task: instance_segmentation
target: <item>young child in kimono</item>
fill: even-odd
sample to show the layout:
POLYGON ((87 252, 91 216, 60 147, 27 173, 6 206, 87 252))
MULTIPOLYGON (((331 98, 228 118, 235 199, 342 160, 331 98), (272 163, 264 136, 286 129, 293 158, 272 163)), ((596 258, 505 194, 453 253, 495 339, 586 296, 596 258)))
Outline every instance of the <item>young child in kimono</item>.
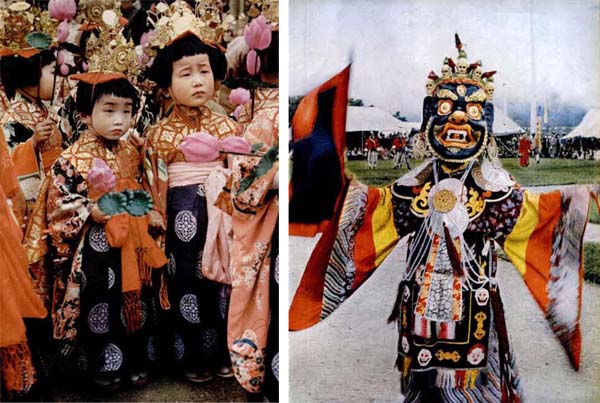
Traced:
POLYGON ((225 78, 226 60, 221 50, 215 46, 207 44, 189 30, 171 40, 158 54, 153 64, 153 78, 161 89, 167 91, 174 103, 172 113, 148 131, 145 159, 145 170, 154 202, 151 223, 154 227, 166 229, 165 239, 162 240, 168 260, 167 278, 171 309, 169 319, 172 332, 169 338, 175 349, 175 358, 181 365, 184 374, 191 382, 204 382, 210 380, 214 370, 220 376, 233 376, 227 355, 226 334, 227 299, 221 284, 203 278, 201 270, 203 254, 209 223, 204 183, 210 172, 225 165, 222 156, 207 162, 189 162, 179 147, 191 133, 206 132, 216 141, 239 135, 238 125, 230 118, 212 111, 206 105, 213 97, 217 80, 225 78))
POLYGON ((29 214, 37 197, 43 176, 49 169, 62 150, 62 136, 57 127, 56 122, 42 101, 49 101, 52 97, 55 63, 55 57, 53 51, 45 50, 27 58, 16 54, 4 56, 0 59, 0 70, 5 93, 10 102, 0 122, 0 127, 12 152, 12 157, 19 183, 27 201, 27 214, 29 214))
MULTIPOLYGON (((92 375, 95 385, 106 390, 116 389, 120 385, 122 375, 126 372, 131 383, 137 386, 147 384, 149 363, 155 359, 152 332, 156 322, 152 275, 152 268, 162 267, 167 261, 148 233, 148 217, 122 213, 111 216, 100 207, 100 198, 109 191, 121 192, 141 189, 138 179, 139 153, 135 147, 122 138, 131 128, 139 100, 136 89, 123 74, 85 73, 71 77, 79 81, 77 91, 77 107, 88 128, 75 143, 61 154, 51 168, 42 190, 45 203, 37 203, 33 218, 36 224, 48 220, 45 226, 50 236, 49 249, 50 266, 47 271, 54 274, 52 305, 54 337, 62 342, 62 353, 68 354, 76 343, 81 347, 79 364, 92 375)), ((42 226, 27 233, 30 237, 34 237, 42 226)))

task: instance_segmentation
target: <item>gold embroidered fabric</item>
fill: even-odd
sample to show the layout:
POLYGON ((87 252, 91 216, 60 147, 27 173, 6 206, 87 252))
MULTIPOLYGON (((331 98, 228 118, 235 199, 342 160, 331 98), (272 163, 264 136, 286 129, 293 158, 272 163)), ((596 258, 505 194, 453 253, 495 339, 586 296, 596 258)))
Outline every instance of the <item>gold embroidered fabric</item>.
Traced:
MULTIPOLYGON (((277 88, 260 88, 255 92, 254 109, 254 116, 260 111, 266 114, 267 118, 276 124, 278 130, 278 118, 277 120, 279 109, 279 94, 277 88)), ((252 100, 249 100, 244 106, 239 116, 238 122, 244 126, 248 125, 253 120, 252 111, 252 100)))
POLYGON ((194 108, 188 108, 176 105, 171 114, 156 125, 151 127, 148 132, 148 146, 152 148, 156 154, 158 158, 163 160, 168 165, 175 162, 185 162, 185 158, 178 147, 185 139, 189 135, 193 133, 203 131, 212 135, 221 140, 227 137, 239 135, 241 131, 240 127, 233 119, 210 110, 208 107, 194 108))

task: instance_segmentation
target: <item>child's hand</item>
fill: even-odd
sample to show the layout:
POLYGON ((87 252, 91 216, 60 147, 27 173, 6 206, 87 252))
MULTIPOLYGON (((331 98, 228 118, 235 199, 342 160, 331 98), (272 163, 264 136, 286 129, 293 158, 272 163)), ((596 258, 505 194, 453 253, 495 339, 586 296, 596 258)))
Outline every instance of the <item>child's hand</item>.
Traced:
POLYGON ((94 205, 90 213, 90 216, 93 221, 100 224, 105 224, 113 217, 111 216, 106 214, 97 206, 99 205, 94 205))
POLYGON ((35 125, 34 130, 34 134, 32 139, 33 145, 36 150, 44 144, 50 137, 52 133, 52 129, 56 123, 52 119, 48 118, 43 121, 35 125))
POLYGON ((151 210, 149 213, 149 225, 153 228, 160 229, 164 231, 166 228, 164 221, 164 220, 161 214, 155 210, 151 210))

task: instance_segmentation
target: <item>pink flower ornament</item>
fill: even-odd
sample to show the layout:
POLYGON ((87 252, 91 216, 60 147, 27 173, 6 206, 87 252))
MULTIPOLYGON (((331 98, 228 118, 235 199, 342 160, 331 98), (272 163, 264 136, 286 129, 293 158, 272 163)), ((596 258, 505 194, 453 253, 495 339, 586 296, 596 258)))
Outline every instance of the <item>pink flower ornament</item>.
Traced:
POLYGON ((232 90, 229 96, 229 102, 233 105, 237 106, 242 105, 249 101, 250 99, 250 91, 242 87, 232 90))
POLYGON ((57 20, 61 21, 68 20, 72 19, 75 15, 77 10, 77 6, 74 0, 50 0, 48 4, 48 10, 51 17, 57 20))
POLYGON ((253 49, 248 52, 246 62, 246 68, 249 74, 251 75, 255 75, 260 71, 261 63, 257 53, 254 49, 253 49))
POLYGON ((271 41, 272 27, 267 23, 266 18, 261 14, 260 16, 256 18, 249 24, 245 27, 244 34, 244 38, 249 48, 254 49, 261 50, 266 49, 269 45, 271 41))
POLYGON ((92 168, 88 171, 87 180, 88 188, 102 194, 113 191, 116 184, 115 176, 111 168, 101 159, 95 157, 92 168))

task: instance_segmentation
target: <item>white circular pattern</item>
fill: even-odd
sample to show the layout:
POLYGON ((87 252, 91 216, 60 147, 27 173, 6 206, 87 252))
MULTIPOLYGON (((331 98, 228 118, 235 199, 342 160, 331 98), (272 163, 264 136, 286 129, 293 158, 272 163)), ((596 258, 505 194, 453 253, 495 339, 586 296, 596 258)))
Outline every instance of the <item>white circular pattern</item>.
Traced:
POLYGON ((194 294, 185 294, 180 301, 180 311, 183 318, 189 322, 196 324, 200 323, 200 317, 197 296, 194 294))
POLYGON ((186 242, 190 242, 196 233, 197 227, 197 222, 195 217, 192 212, 187 210, 183 210, 178 213, 175 218, 174 229, 177 236, 181 241, 186 242))
POLYGON ((93 333, 99 334, 103 334, 109 332, 108 309, 108 303, 100 303, 92 307, 88 315, 88 322, 90 329, 93 333))
POLYGON ((118 346, 112 343, 108 343, 103 353, 105 362, 103 366, 101 367, 100 372, 106 372, 117 371, 121 367, 123 360, 123 355, 121 351, 118 346))
POLYGON ((89 241, 91 248, 97 252, 108 252, 110 248, 106 235, 104 227, 99 225, 94 225, 91 229, 89 235, 89 241))
MULTIPOLYGON (((147 306, 145 302, 141 300, 141 316, 140 327, 143 327, 147 318, 147 306)), ((120 312, 120 316, 122 323, 126 328, 127 326, 125 315, 125 308, 123 305, 120 312)))
POLYGON ((169 256, 167 268, 167 272, 168 274, 171 278, 175 275, 176 269, 176 261, 174 255, 171 253, 169 256))
POLYGON ((155 361, 157 357, 156 355, 156 351, 154 341, 154 336, 151 336, 148 341, 147 348, 147 355, 149 360, 151 361, 155 361))
POLYGON ((177 361, 179 361, 183 359, 185 352, 185 347, 183 342, 181 338, 178 334, 175 334, 174 346, 175 348, 175 357, 177 361))
POLYGON ((274 278, 277 284, 279 284, 279 255, 277 255, 275 261, 274 274, 274 278))
POLYGON ((109 266, 108 271, 108 289, 110 290, 114 286, 115 280, 115 274, 113 270, 109 266))
POLYGON ((273 358, 271 366, 272 368, 273 373, 276 379, 279 381, 279 353, 276 353, 276 354, 273 358))
POLYGON ((217 348, 217 334, 216 330, 212 329, 203 330, 201 334, 203 347, 205 352, 210 353, 214 353, 217 348))

